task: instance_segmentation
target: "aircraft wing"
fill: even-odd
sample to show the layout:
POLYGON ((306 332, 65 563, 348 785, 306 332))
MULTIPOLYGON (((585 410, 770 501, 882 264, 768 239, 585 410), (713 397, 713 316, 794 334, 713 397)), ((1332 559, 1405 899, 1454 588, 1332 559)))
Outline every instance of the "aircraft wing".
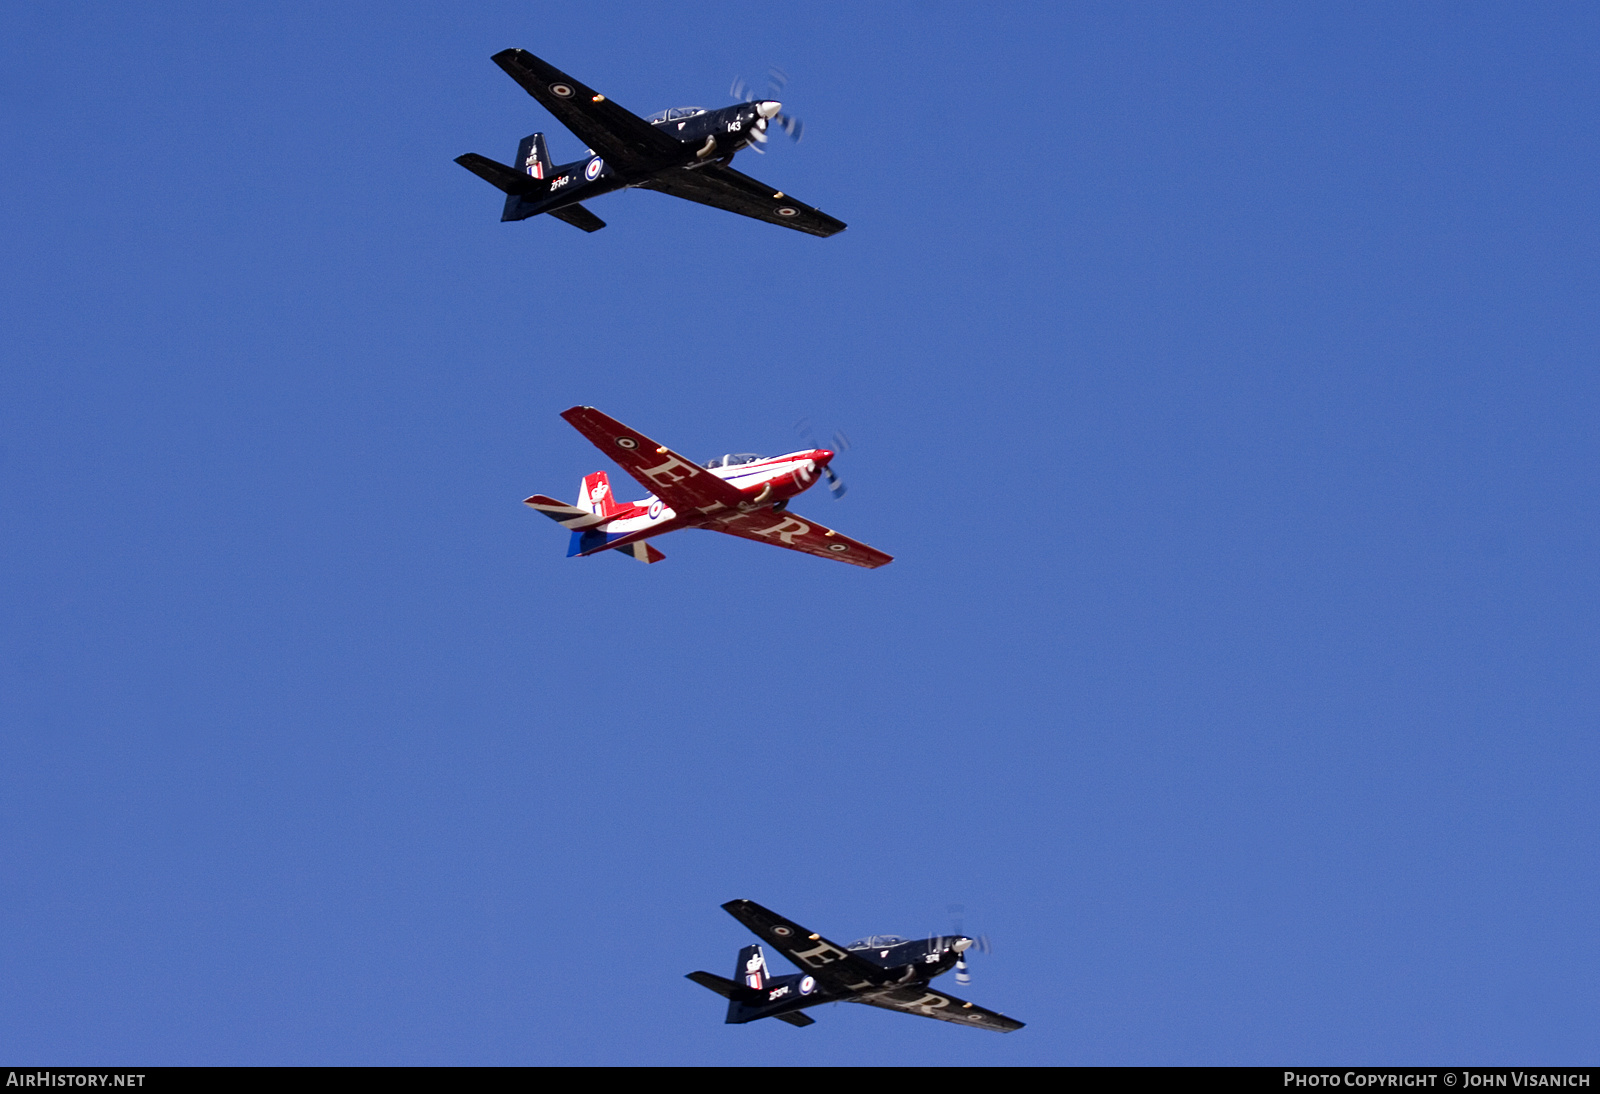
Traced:
POLYGON ((647 168, 682 153, 679 141, 530 53, 520 49, 508 49, 494 55, 491 59, 582 141, 614 167, 626 171, 647 168))
POLYGON ((721 164, 712 164, 701 168, 670 168, 639 184, 639 188, 650 189, 822 237, 830 236, 844 230, 846 224, 812 207, 786 196, 761 182, 721 164))
POLYGON ((859 1003, 959 1024, 1005 1032, 1023 1028, 1023 1023, 950 995, 936 991, 926 984, 892 987, 860 994, 844 1001, 859 1003))
POLYGON ((810 973, 827 989, 848 992, 864 990, 883 984, 888 977, 888 971, 871 963, 793 922, 751 901, 736 900, 725 903, 722 907, 759 937, 800 968, 810 973))
POLYGON ((564 411, 561 416, 646 488, 681 516, 735 509, 744 498, 739 489, 704 468, 591 407, 577 406, 564 411))
POLYGON ((875 568, 893 561, 893 557, 870 546, 837 532, 809 518, 802 518, 789 511, 775 512, 769 508, 714 520, 701 527, 866 568, 875 568))

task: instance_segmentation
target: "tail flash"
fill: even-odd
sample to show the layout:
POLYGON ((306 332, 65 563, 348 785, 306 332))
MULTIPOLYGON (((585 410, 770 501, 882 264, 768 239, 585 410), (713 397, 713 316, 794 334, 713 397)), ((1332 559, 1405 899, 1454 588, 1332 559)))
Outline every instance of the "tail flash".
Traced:
POLYGON ((616 500, 610 486, 607 474, 602 471, 587 475, 582 481, 578 504, 591 512, 604 518, 609 517, 623 508, 616 500))
POLYGON ((519 170, 535 179, 546 180, 552 174, 552 167, 542 133, 535 133, 523 139, 519 145, 516 163, 519 170))

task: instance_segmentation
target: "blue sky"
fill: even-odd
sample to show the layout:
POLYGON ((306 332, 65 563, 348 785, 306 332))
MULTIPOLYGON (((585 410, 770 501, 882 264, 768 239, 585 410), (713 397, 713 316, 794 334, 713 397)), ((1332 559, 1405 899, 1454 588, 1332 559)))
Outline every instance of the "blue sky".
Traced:
POLYGON ((0 274, 0 1057, 42 1063, 1592 1063, 1597 1053, 1596 656, 1597 15, 1576 4, 958 6, 915 4, 271 5, 9 5, 0 17, 0 217, 9 256, 0 274), (724 103, 731 78, 781 66, 806 139, 737 165, 851 224, 826 241, 637 190, 593 203, 610 227, 592 236, 547 219, 499 224, 500 195, 450 161, 467 150, 504 160, 536 129, 561 161, 582 149, 487 58, 509 45, 530 49, 636 111, 724 103), (800 417, 850 433, 844 501, 809 494, 794 506, 898 557, 873 573, 695 531, 660 540, 664 563, 564 559, 564 534, 518 502, 611 466, 556 415, 590 403, 691 455, 792 449, 800 417), (951 903, 995 943, 966 995, 1029 1024, 1004 1038, 853 1006, 820 1009, 815 1027, 723 1026, 721 1001, 681 977, 701 967, 726 976, 748 935, 717 905, 748 896, 835 938, 947 930, 951 903))

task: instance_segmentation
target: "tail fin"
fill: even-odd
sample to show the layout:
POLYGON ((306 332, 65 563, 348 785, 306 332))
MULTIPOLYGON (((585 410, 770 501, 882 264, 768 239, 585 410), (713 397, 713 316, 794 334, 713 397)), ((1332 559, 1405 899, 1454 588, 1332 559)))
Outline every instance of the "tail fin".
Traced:
POLYGON ((536 133, 523 139, 519 146, 514 168, 503 165, 476 154, 468 154, 457 158, 457 162, 507 194, 501 221, 525 220, 537 212, 537 200, 547 194, 552 167, 542 134, 536 133))
POLYGON ((534 133, 523 139, 518 148, 516 163, 519 170, 535 179, 542 180, 549 178, 552 172, 552 166, 542 133, 534 133))
POLYGON ((758 945, 749 945, 739 951, 736 966, 736 978, 748 988, 759 991, 765 988, 770 975, 762 947, 758 945))
POLYGON ((586 476, 582 481, 578 504, 601 517, 608 517, 623 508, 616 500, 610 486, 608 476, 603 470, 586 476))
POLYGON ((740 950, 737 958, 734 979, 727 980, 705 972, 690 973, 687 977, 729 999, 727 1022, 732 1024, 752 1021, 752 1012, 760 1009, 766 1001, 763 994, 768 987, 770 976, 762 947, 758 945, 749 945, 740 950))
POLYGON ((797 1009, 801 999, 793 993, 797 986, 801 995, 810 994, 817 986, 810 976, 781 978, 776 987, 768 971, 763 950, 759 945, 750 945, 740 950, 736 964, 735 979, 730 980, 702 971, 687 974, 687 978, 729 999, 726 1020, 727 1024, 743 1024, 769 1016, 798 1027, 810 1026, 815 1021, 797 1009))

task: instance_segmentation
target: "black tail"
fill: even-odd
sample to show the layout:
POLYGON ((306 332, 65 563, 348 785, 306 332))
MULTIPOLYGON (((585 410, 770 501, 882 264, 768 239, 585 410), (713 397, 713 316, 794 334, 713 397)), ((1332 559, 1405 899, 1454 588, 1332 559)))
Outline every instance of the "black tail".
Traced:
POLYGON ((507 199, 503 210, 502 221, 515 221, 525 219, 535 214, 532 203, 547 193, 553 171, 542 133, 534 133, 520 141, 514 162, 523 177, 519 190, 507 190, 507 199))
POLYGON ((475 153, 469 153, 457 158, 456 162, 507 194, 502 221, 522 220, 535 214, 533 202, 548 192, 551 167, 542 134, 534 133, 519 144, 517 159, 518 167, 511 167, 475 153))
MULTIPOLYGON (((708 972, 698 971, 687 974, 687 978, 729 999, 730 1003, 727 1021, 733 1024, 740 1024, 768 1015, 762 1013, 762 996, 740 983, 720 977, 708 972), (741 1002, 741 996, 750 1002, 741 1002)), ((797 1010, 774 1014, 769 1015, 780 1021, 799 1027, 813 1025, 815 1020, 797 1010)))
MULTIPOLYGON (((540 213, 539 203, 548 195, 554 167, 550 159, 542 133, 534 133, 523 139, 518 146, 515 168, 473 153, 457 157, 456 162, 507 194, 501 221, 520 221, 540 213)), ((574 203, 552 211, 551 215, 589 233, 605 228, 606 223, 579 204, 574 203)))

